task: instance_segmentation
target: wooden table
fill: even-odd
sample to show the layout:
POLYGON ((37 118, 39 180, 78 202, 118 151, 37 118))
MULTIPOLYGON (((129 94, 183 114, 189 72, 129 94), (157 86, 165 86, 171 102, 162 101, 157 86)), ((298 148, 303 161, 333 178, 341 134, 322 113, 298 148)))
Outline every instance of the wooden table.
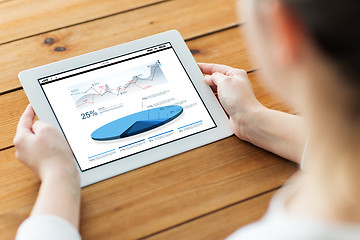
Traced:
MULTIPOLYGON (((268 92, 259 81, 256 66, 249 63, 249 56, 241 32, 243 23, 235 14, 235 0, 102 0, 0 0, 0 151, 0 239, 13 239, 18 226, 29 214, 34 203, 40 183, 38 179, 26 168, 16 160, 12 141, 14 136, 17 122, 28 102, 16 75, 22 70, 122 43, 171 29, 179 29, 197 61, 221 63, 248 70, 257 98, 267 107, 293 113, 291 109, 268 92)), ((272 154, 240 140, 234 136, 87 187, 82 190, 81 233, 84 239, 222 239, 238 228, 259 219, 266 209, 271 195, 298 169, 295 165, 272 154)))

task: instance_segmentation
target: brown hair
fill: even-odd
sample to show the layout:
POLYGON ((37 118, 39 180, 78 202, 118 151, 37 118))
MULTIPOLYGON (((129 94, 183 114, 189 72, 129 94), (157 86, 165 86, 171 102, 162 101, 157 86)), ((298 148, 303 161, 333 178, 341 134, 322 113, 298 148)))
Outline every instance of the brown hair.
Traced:
POLYGON ((343 80, 350 90, 355 95, 352 99, 352 113, 359 117, 360 113, 360 0, 281 0, 296 16, 303 24, 320 51, 338 65, 341 72, 345 76, 343 80))

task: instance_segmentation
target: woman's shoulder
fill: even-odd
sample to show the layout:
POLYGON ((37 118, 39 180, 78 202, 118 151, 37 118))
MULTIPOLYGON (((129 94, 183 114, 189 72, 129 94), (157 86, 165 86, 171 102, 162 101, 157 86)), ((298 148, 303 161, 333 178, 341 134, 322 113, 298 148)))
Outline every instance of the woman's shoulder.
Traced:
POLYGON ((285 203, 292 195, 295 186, 291 184, 275 194, 270 203, 269 209, 262 219, 254 223, 244 227, 238 230, 228 237, 227 240, 243 239, 260 240, 301 240, 305 239, 310 240, 360 240, 360 226, 355 226, 339 222, 330 222, 325 220, 315 219, 309 216, 299 216, 291 214, 286 211, 285 203))

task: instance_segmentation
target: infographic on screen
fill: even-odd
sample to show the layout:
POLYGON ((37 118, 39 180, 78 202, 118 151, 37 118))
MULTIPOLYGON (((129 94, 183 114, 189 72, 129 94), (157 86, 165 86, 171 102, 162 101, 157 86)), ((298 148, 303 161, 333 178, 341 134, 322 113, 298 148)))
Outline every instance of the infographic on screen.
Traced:
POLYGON ((79 109, 87 107, 89 105, 93 105, 101 103, 126 94, 130 94, 152 87, 162 84, 167 82, 167 81, 160 67, 160 62, 158 61, 154 63, 130 69, 123 73, 110 76, 96 80, 94 80, 76 85, 69 88, 70 93, 73 98, 75 106, 79 109))
POLYGON ((39 82, 49 102, 52 109, 82 171, 117 160, 120 161, 129 156, 216 127, 213 120, 198 94, 177 56, 170 43, 163 44, 125 55, 40 79, 39 82))

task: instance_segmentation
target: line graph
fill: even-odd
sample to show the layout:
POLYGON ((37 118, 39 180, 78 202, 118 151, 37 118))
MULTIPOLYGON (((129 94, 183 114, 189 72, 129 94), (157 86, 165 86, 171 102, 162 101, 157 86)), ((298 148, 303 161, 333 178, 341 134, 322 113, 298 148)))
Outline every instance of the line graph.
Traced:
POLYGON ((104 77, 69 87, 69 91, 72 98, 77 109, 81 109, 90 105, 98 104, 112 99, 115 97, 119 97, 124 95, 131 94, 138 91, 142 91, 147 89, 167 82, 167 80, 161 69, 161 65, 160 61, 156 61, 155 63, 144 65, 129 69, 128 70, 104 77))

